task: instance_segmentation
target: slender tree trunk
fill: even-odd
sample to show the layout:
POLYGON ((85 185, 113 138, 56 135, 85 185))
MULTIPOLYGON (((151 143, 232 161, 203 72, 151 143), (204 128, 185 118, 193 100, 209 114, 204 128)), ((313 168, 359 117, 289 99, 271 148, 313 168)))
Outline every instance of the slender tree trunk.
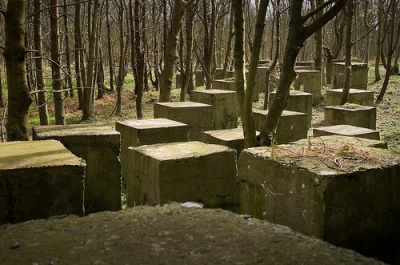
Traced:
POLYGON ((3 90, 2 79, 3 81, 2 77, 2 73, 0 68, 0 106, 1 108, 5 107, 5 105, 3 99, 3 90))
POLYGON ((233 30, 234 25, 234 21, 232 4, 230 4, 231 6, 231 12, 229 24, 229 29, 228 38, 226 46, 226 52, 224 57, 223 70, 223 77, 225 77, 228 69, 229 64, 231 60, 232 45, 232 41, 234 34, 234 28, 233 30))
POLYGON ((41 11, 42 9, 41 0, 34 0, 34 14, 35 12, 34 21, 34 48, 36 51, 35 53, 36 79, 38 95, 39 114, 40 124, 43 125, 49 125, 49 120, 47 104, 46 96, 45 92, 43 66, 43 61, 41 53, 42 49, 42 36, 41 11))
POLYGON ((139 3, 139 0, 135 0, 135 26, 134 28, 135 32, 134 36, 135 42, 134 46, 136 58, 137 76, 135 77, 137 80, 135 89, 136 97, 136 110, 138 120, 143 118, 142 106, 142 102, 144 87, 145 64, 144 57, 144 51, 142 35, 141 31, 145 31, 145 11, 146 9, 145 2, 139 3))
POLYGON ((93 0, 92 7, 93 5, 93 15, 91 15, 91 19, 88 20, 89 34, 88 33, 89 41, 88 58, 86 80, 85 85, 83 93, 84 99, 83 114, 82 119, 85 120, 92 118, 93 114, 94 92, 95 82, 96 78, 95 63, 97 53, 96 46, 98 35, 98 27, 99 19, 98 21, 100 10, 100 5, 99 0, 93 0))
MULTIPOLYGON (((274 142, 277 126, 282 113, 288 101, 289 96, 290 86, 295 78, 296 74, 294 68, 295 63, 298 53, 303 46, 305 40, 318 30, 320 29, 340 11, 346 3, 346 0, 337 0, 334 5, 329 8, 320 18, 314 20, 308 24, 304 25, 308 19, 312 17, 314 13, 308 13, 302 16, 303 6, 303 0, 291 0, 290 3, 291 3, 289 12, 290 18, 288 35, 283 62, 280 77, 280 79, 275 97, 272 103, 262 129, 259 136, 261 145, 268 145, 274 142)), ((325 6, 321 6, 316 8, 321 8, 325 6)))
POLYGON ((68 91, 70 97, 74 97, 74 91, 72 85, 72 79, 70 51, 69 30, 68 16, 67 9, 67 0, 64 0, 63 13, 64 11, 64 33, 65 39, 64 37, 65 45, 65 49, 66 75, 66 87, 70 90, 65 92, 65 95, 68 96, 68 91))
POLYGON ((192 62, 193 40, 193 19, 195 14, 195 10, 194 5, 190 5, 192 6, 187 7, 186 14, 186 22, 185 20, 186 28, 186 55, 184 64, 185 68, 182 75, 182 85, 180 97, 180 101, 185 101, 186 94, 191 92, 194 88, 193 79, 193 67, 192 62))
POLYGON ((83 109, 83 89, 85 77, 84 65, 83 56, 83 49, 81 31, 81 23, 80 25, 81 17, 81 0, 75 0, 75 18, 74 28, 75 50, 74 54, 75 60, 75 70, 76 80, 78 95, 78 100, 79 102, 78 109, 83 109))
POLYGON ((345 58, 345 74, 344 79, 345 77, 340 103, 340 105, 344 105, 347 101, 350 89, 351 79, 352 68, 351 55, 352 46, 353 44, 351 39, 352 37, 352 23, 354 11, 354 4, 353 0, 347 0, 346 15, 346 31, 345 58))
POLYGON ((119 50, 120 48, 119 65, 118 74, 116 82, 117 99, 116 104, 116 108, 115 112, 117 115, 121 115, 122 111, 122 93, 125 77, 126 76, 125 69, 125 54, 124 33, 124 1, 120 0, 119 3, 118 19, 119 27, 119 50))
POLYGON ((28 140, 28 112, 32 100, 27 83, 26 76, 25 60, 26 50, 24 45, 25 33, 27 0, 22 0, 20 1, 8 1, 6 14, 4 14, 5 18, 5 46, 4 55, 5 59, 8 89, 8 107, 6 129, 8 141, 28 140))
POLYGON ((251 54, 248 77, 246 81, 246 87, 244 111, 244 125, 243 127, 245 139, 245 148, 256 146, 256 137, 255 124, 253 115, 252 110, 252 103, 253 93, 256 82, 257 70, 262 43, 265 24, 265 18, 268 4, 269 0, 261 0, 258 10, 254 36, 252 54, 251 54))
POLYGON ((111 39, 111 29, 109 5, 109 0, 106 0, 105 4, 106 6, 106 18, 107 38, 107 46, 109 65, 110 88, 111 91, 114 91, 114 64, 112 48, 111 39))
POLYGON ((187 2, 183 0, 175 0, 174 3, 172 13, 172 19, 171 28, 168 33, 167 43, 166 44, 165 59, 164 68, 161 74, 160 79, 160 95, 159 102, 168 102, 170 101, 172 85, 172 80, 174 69, 175 62, 178 58, 177 53, 177 46, 179 33, 181 29, 182 24, 182 20, 185 10, 188 5, 193 3, 193 1, 187 2))
POLYGON ((59 40, 58 9, 58 0, 51 0, 50 3, 49 16, 50 14, 50 26, 51 30, 50 34, 51 38, 51 60, 52 78, 53 94, 55 109, 55 121, 56 125, 65 125, 65 114, 62 89, 63 90, 60 61, 60 57, 59 50, 60 52, 59 40))
POLYGON ((236 91, 238 98, 239 108, 241 121, 244 122, 245 120, 244 116, 245 94, 245 87, 244 64, 244 55, 245 57, 244 46, 245 37, 244 30, 244 5, 243 0, 232 0, 232 4, 234 20, 235 35, 234 44, 234 59, 235 77, 235 81, 236 91))
MULTIPOLYGON (((323 64, 322 57, 322 49, 323 43, 322 32, 322 28, 316 32, 314 36, 315 40, 315 56, 314 60, 315 64, 315 69, 321 71, 322 74, 322 62, 323 64)), ((322 9, 317 15, 317 19, 322 16, 323 12, 322 9)), ((323 0, 317 0, 317 6, 320 6, 323 2, 323 0)), ((325 82, 321 80, 322 81, 321 85, 325 82)))
MULTIPOLYGON (((377 30, 376 43, 375 65, 374 71, 375 75, 375 82, 379 81, 381 79, 380 74, 380 69, 379 71, 380 65, 380 55, 382 47, 382 23, 379 23, 377 30)), ((382 21, 381 20, 383 16, 383 0, 378 0, 378 21, 382 21)))

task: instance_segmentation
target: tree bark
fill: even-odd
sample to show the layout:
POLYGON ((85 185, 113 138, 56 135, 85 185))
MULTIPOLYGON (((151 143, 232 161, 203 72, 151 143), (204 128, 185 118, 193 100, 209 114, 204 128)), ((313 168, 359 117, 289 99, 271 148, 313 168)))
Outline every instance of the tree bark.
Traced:
POLYGON ((268 4, 269 0, 261 0, 259 4, 256 23, 255 32, 253 43, 253 47, 250 62, 248 76, 246 83, 245 101, 244 110, 244 126, 243 126, 245 141, 245 148, 253 147, 257 144, 256 137, 255 124, 253 115, 252 110, 252 103, 253 93, 256 82, 257 70, 262 43, 265 24, 265 18, 268 4))
POLYGON ((8 1, 7 10, 5 14, 5 47, 4 54, 6 66, 6 71, 8 86, 8 110, 6 127, 7 137, 7 141, 13 141, 28 140, 28 113, 30 105, 33 101, 28 88, 26 77, 25 60, 25 56, 27 52, 24 45, 26 20, 26 14, 27 0, 15 0, 13 1, 8 1))
POLYGON ((58 9, 58 0, 51 0, 50 3, 49 13, 50 17, 50 26, 51 30, 50 34, 51 42, 51 58, 52 80, 53 94, 55 109, 55 121, 56 125, 65 125, 65 114, 63 98, 63 92, 62 94, 63 86, 62 82, 61 73, 59 40, 58 9))
POLYGON ((69 30, 68 16, 67 9, 67 0, 64 0, 63 13, 64 11, 63 17, 64 15, 64 33, 65 49, 66 77, 65 79, 66 87, 69 90, 65 92, 65 95, 68 96, 68 91, 70 97, 74 97, 74 91, 72 86, 72 82, 71 61, 70 51, 69 30))
POLYGON ((41 55, 42 47, 42 34, 41 13, 42 7, 41 0, 34 0, 34 10, 35 14, 34 19, 34 49, 36 50, 35 55, 36 76, 36 80, 38 95, 39 114, 40 124, 43 125, 49 125, 49 120, 47 104, 46 95, 44 90, 45 88, 44 81, 43 64, 42 53, 41 55))
POLYGON ((181 29, 182 24, 182 20, 185 10, 188 5, 193 3, 193 1, 188 2, 183 0, 175 0, 174 3, 172 13, 172 19, 171 28, 168 33, 167 41, 165 49, 165 57, 164 68, 160 76, 160 93, 159 102, 168 102, 170 101, 172 85, 172 79, 176 60, 178 59, 177 52, 177 46, 179 33, 181 29))
POLYGON ((111 41, 111 28, 109 8, 109 0, 106 0, 105 4, 106 6, 106 18, 107 38, 107 42, 108 60, 109 68, 110 86, 110 90, 113 91, 114 91, 114 64, 112 48, 111 41))
POLYGON ((351 52, 353 44, 351 39, 352 37, 352 23, 354 11, 354 4, 353 0, 348 0, 347 2, 346 13, 346 23, 345 56, 345 74, 344 79, 345 77, 341 98, 339 105, 344 105, 347 101, 350 89, 352 68, 351 56, 351 52))
MULTIPOLYGON (((375 65, 374 70, 375 78, 375 82, 377 82, 381 79, 380 74, 380 69, 379 71, 380 65, 380 55, 382 47, 382 39, 381 41, 382 35, 382 23, 379 23, 377 30, 376 43, 375 65)), ((383 16, 383 0, 378 0, 378 21, 382 21, 381 20, 383 16)))
POLYGON ((306 39, 310 37, 314 33, 321 28, 328 22, 342 9, 347 0, 327 1, 322 5, 302 16, 303 4, 303 0, 291 0, 291 4, 289 13, 290 15, 289 30, 281 72, 277 92, 259 136, 261 145, 269 145, 274 143, 276 133, 276 129, 281 115, 287 103, 289 96, 290 86, 296 76, 294 68, 296 58, 306 39), (307 21, 310 19, 322 9, 332 2, 335 2, 320 18, 316 19, 309 23, 307 21), (306 27, 304 23, 308 23, 306 27))
POLYGON ((78 100, 79 102, 78 109, 83 109, 83 89, 85 77, 84 65, 83 56, 83 49, 81 31, 81 23, 80 25, 81 17, 81 0, 75 0, 75 18, 74 28, 75 50, 74 54, 75 60, 75 70, 76 80, 78 95, 78 100))

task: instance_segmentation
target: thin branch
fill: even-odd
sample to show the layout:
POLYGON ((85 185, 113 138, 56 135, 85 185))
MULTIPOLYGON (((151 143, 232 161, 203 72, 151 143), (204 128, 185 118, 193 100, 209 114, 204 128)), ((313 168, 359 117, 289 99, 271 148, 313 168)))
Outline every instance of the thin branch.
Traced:
POLYGON ((319 6, 315 9, 311 11, 306 15, 302 18, 304 24, 310 17, 311 17, 317 14, 323 9, 327 6, 334 2, 336 2, 336 0, 330 0, 326 2, 325 2, 319 6))

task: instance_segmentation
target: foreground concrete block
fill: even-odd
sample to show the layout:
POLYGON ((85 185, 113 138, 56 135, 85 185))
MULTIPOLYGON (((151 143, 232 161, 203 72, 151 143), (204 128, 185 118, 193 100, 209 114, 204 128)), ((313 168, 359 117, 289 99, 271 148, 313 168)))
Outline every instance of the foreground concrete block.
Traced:
POLYGON ((240 155, 238 167, 240 198, 240 213, 247 214, 276 223, 287 226, 303 234, 317 237, 336 245, 356 250, 372 256, 379 255, 384 251, 399 248, 400 199, 399 193, 400 185, 400 156, 386 149, 350 146, 331 145, 327 143, 321 143, 310 148, 306 145, 279 145, 273 148, 265 147, 245 149, 240 155))
POLYGON ((186 124, 162 118, 157 119, 133 120, 120 121, 116 122, 116 131, 120 132, 121 136, 121 155, 122 175, 125 180, 126 178, 126 170, 128 162, 127 157, 128 147, 131 146, 135 147, 142 145, 148 145, 160 143, 180 142, 184 142, 188 141, 188 130, 189 126, 186 124))
POLYGON ((204 131, 212 129, 212 106, 207 104, 200 103, 194 102, 167 102, 163 103, 158 103, 154 104, 154 118, 165 118, 176 121, 184 123, 189 125, 188 138, 190 140, 200 140, 202 137, 204 131))
MULTIPOLYGON (((295 90, 291 90, 289 95, 289 99, 286 108, 285 106, 285 110, 293 111, 307 114, 307 127, 309 128, 311 127, 312 117, 312 94, 295 90)), ((270 93, 269 94, 268 99, 270 104, 267 105, 270 107, 273 100, 275 97, 276 93, 275 91, 270 93)))
POLYGON ((368 128, 374 130, 376 129, 376 108, 370 106, 348 105, 338 105, 334 106, 325 106, 325 126, 338 125, 352 125, 352 126, 368 128))
POLYGON ((312 94, 313 105, 318 104, 321 99, 321 71, 316 70, 302 69, 298 69, 300 70, 296 70, 297 77, 294 83, 294 88, 303 92, 306 92, 312 94))
POLYGON ((192 91, 190 98, 191 102, 196 102, 208 104, 212 106, 213 125, 213 129, 215 130, 236 128, 238 125, 238 105, 237 101, 236 92, 234 91, 220 90, 212 89, 210 90, 192 91))
POLYGON ((76 125, 37 126, 33 127, 33 132, 32 136, 34 140, 54 139, 58 140, 73 153, 86 161, 85 194, 85 208, 86 214, 108 210, 115 211, 121 209, 121 166, 119 158, 120 152, 120 133, 116 131, 109 125, 93 124, 80 124, 76 125))
MULTIPOLYGON (((352 67, 351 82, 350 87, 360 89, 367 89, 368 81, 368 64, 366 63, 362 63, 352 62, 352 64, 351 69, 352 67)), ((344 85, 345 69, 346 69, 345 64, 345 62, 335 62, 333 63, 332 64, 332 77, 337 80, 336 81, 337 87, 343 87, 344 85)))
MULTIPOLYGON (((287 143, 299 140, 307 137, 308 126, 307 125, 307 114, 298 112, 284 110, 280 118, 277 129, 276 134, 276 140, 278 144, 287 143)), ((253 110, 254 117, 255 121, 256 130, 261 131, 265 120, 269 110, 253 110)))
POLYGON ((184 202, 188 201, 201 202, 207 207, 220 207, 232 209, 237 206, 237 183, 236 160, 236 151, 230 148, 222 146, 206 144, 201 142, 189 142, 185 143, 173 143, 144 146, 134 148, 130 146, 129 151, 130 167, 127 173, 127 204, 129 207, 151 203, 162 204, 171 201, 184 202))
POLYGON ((365 138, 376 140, 380 140, 380 136, 378 131, 366 128, 359 127, 348 125, 335 125, 331 126, 322 127, 314 128, 313 131, 313 136, 316 137, 327 135, 337 134, 338 135, 349 136, 365 138))
POLYGON ((84 214, 83 199, 85 170, 85 162, 74 155, 63 146, 60 142, 52 140, 45 140, 47 141, 13 142, 0 143, 0 224, 20 222, 35 219, 45 219, 57 215, 72 214, 83 216, 84 214))
MULTIPOLYGON (((350 89, 347 102, 349 103, 361 105, 366 106, 374 106, 374 92, 361 89, 350 89)), ((331 89, 326 91, 326 105, 330 106, 335 105, 339 105, 340 103, 341 98, 343 89, 341 88, 339 89, 331 89)))

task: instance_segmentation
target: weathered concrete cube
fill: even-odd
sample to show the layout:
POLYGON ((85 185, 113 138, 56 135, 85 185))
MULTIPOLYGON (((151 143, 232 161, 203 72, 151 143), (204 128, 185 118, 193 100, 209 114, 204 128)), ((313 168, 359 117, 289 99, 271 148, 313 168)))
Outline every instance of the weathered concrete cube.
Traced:
POLYGON ((121 209, 121 164, 119 159, 120 151, 120 133, 116 131, 109 125, 95 124, 79 124, 75 125, 34 126, 32 136, 34 140, 38 140, 53 139, 58 140, 74 154, 84 159, 87 165, 86 169, 85 186, 85 208, 86 214, 107 210, 114 211, 121 209))
POLYGON ((311 93, 312 95, 313 104, 318 104, 321 99, 321 71, 316 70, 300 69, 296 71, 297 77, 294 83, 294 88, 303 92, 311 93))
POLYGON ((380 148, 387 149, 388 147, 387 142, 380 140, 375 140, 366 138, 362 138, 332 134, 333 135, 320 136, 316 137, 316 136, 312 137, 309 139, 303 139, 290 143, 295 144, 306 145, 311 143, 311 148, 316 145, 320 145, 322 143, 334 146, 341 146, 346 148, 355 146, 360 147, 367 147, 380 148))
POLYGON ((353 126, 349 125, 332 125, 334 126, 329 126, 314 128, 313 131, 313 136, 316 137, 335 134, 336 135, 350 136, 371 139, 376 140, 380 140, 380 138, 379 131, 366 128, 353 126))
POLYGON ((186 124, 162 118, 157 119, 135 120, 118 121, 115 128, 121 135, 121 155, 122 175, 125 180, 126 178, 126 170, 128 162, 127 157, 128 147, 132 146, 134 147, 142 145, 147 145, 161 143, 180 142, 184 142, 188 141, 188 130, 189 126, 186 124))
MULTIPOLYGON (((215 130, 209 131, 205 131, 204 134, 203 142, 211 144, 216 144, 226 146, 232 148, 236 150, 238 156, 245 147, 244 137, 243 130, 242 128, 234 128, 236 129, 215 130)), ((257 135, 260 132, 256 132, 257 135)))
POLYGON ((20 222, 35 219, 45 219, 57 215, 68 215, 72 214, 80 216, 84 216, 84 208, 83 201, 85 170, 86 165, 84 161, 74 155, 59 142, 52 140, 36 141, 12 142, 0 143, 0 224, 20 222))
POLYGON ((137 147, 129 147, 130 168, 127 174, 127 206, 132 206, 155 203, 160 204, 166 203, 171 201, 184 202, 188 201, 201 202, 207 207, 220 207, 230 209, 234 209, 237 205, 237 187, 236 154, 235 150, 224 146, 207 144, 200 142, 187 142, 185 143, 172 143, 152 145, 137 147))
MULTIPOLYGON (((349 103, 361 105, 366 106, 374 106, 374 92, 361 89, 350 89, 347 102, 349 103)), ((340 103, 341 98, 343 89, 341 88, 339 89, 331 89, 326 91, 326 105, 329 106, 335 105, 339 105, 340 103)))
POLYGON ((371 255, 379 249, 392 248, 392 242, 398 242, 400 217, 400 156, 386 149, 351 146, 323 143, 318 146, 284 145, 273 147, 264 147, 245 149, 240 155, 238 167, 240 202, 240 213, 249 214, 257 218, 265 219, 270 222, 288 226, 297 231, 306 235, 318 237, 335 245, 357 250, 365 250, 367 246, 371 255))
MULTIPOLYGON (((284 110, 279 120, 276 133, 276 143, 280 144, 287 143, 299 140, 307 137, 308 126, 307 125, 307 114, 298 112, 284 110)), ((269 110, 253 110, 254 118, 255 122, 256 130, 261 131, 265 120, 269 110)))
POLYGON ((235 81, 233 80, 220 79, 216 79, 214 80, 213 81, 213 89, 219 90, 223 90, 236 91, 235 81))
POLYGON ((200 140, 202 137, 204 131, 212 129, 212 106, 207 104, 194 102, 162 102, 154 104, 154 118, 165 118, 176 121, 184 123, 189 125, 188 136, 188 140, 200 140))
MULTIPOLYGON (((368 81, 368 64, 366 63, 359 63, 353 62, 351 68, 351 82, 350 87, 360 89, 367 89, 368 81)), ((345 72, 346 72, 345 62, 336 62, 332 63, 332 77, 335 81, 336 78, 336 83, 337 87, 343 87, 344 85, 345 72)))
MULTIPOLYGON (((295 90, 291 90, 289 95, 289 99, 285 109, 286 110, 304 113, 308 114, 307 115, 307 127, 309 128, 311 127, 312 117, 312 94, 295 90)), ((272 103, 273 99, 275 98, 276 92, 270 92, 268 97, 269 103, 272 103)), ((268 104, 269 108, 272 104, 268 104)))
POLYGON ((204 86, 205 82, 204 81, 204 76, 203 71, 199 70, 198 70, 194 73, 195 85, 196 87, 203 86, 204 86))
POLYGON ((211 90, 192 91, 190 98, 191 102, 196 102, 208 104, 212 106, 213 126, 213 130, 237 128, 238 124, 238 104, 236 95, 236 91, 219 90, 213 89, 211 90))
POLYGON ((352 126, 368 128, 374 130, 376 129, 376 107, 366 106, 353 105, 348 105, 325 106, 325 126, 338 125, 352 125, 352 126))
POLYGON ((214 79, 218 79, 229 78, 234 77, 234 72, 230 71, 227 71, 225 74, 225 76, 223 76, 223 68, 218 68, 215 70, 214 79))

